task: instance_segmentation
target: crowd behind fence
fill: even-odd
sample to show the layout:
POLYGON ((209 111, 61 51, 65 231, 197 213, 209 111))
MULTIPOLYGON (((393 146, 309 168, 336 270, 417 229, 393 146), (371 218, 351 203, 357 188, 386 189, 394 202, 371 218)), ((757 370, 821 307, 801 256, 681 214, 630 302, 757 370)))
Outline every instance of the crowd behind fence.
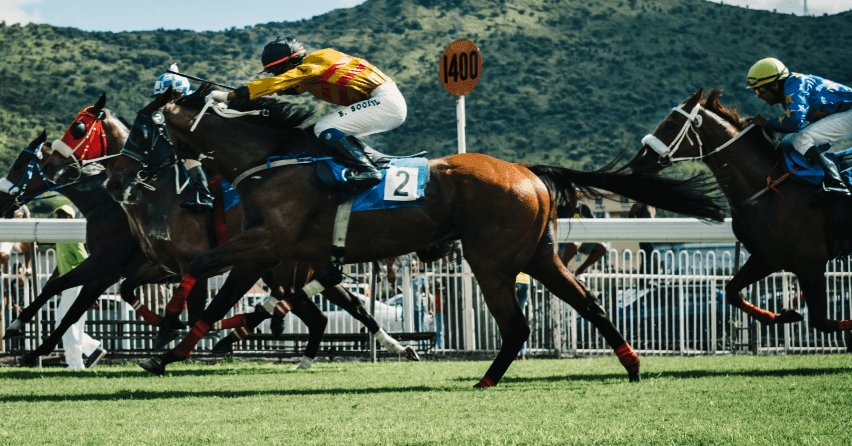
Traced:
MULTIPOLYGON (((726 303, 723 286, 733 277, 736 254, 732 242, 724 249, 702 249, 700 244, 687 245, 691 248, 655 250, 648 259, 645 252, 614 248, 584 275, 585 285, 596 294, 612 321, 635 350, 642 355, 709 355, 742 352, 761 354, 830 353, 846 351, 843 333, 823 334, 811 328, 796 278, 785 271, 771 275, 743 292, 747 299, 756 305, 776 313, 782 308, 794 308, 806 318, 802 323, 763 326, 726 303)), ((381 263, 346 265, 344 286, 364 302, 388 333, 435 332, 434 353, 493 352, 500 348, 500 334, 486 307, 476 280, 460 254, 450 258, 422 265, 414 256, 402 256, 394 261, 395 283, 388 283, 387 266, 381 263)), ((594 327, 533 279, 524 311, 532 331, 527 344, 527 356, 610 355, 611 349, 594 327)), ((117 284, 100 297, 97 308, 88 310, 88 333, 112 353, 150 352, 154 329, 136 316, 131 307, 120 299, 117 284)), ((52 273, 56 262, 54 250, 45 248, 34 260, 33 275, 14 267, 23 263, 22 255, 14 254, 4 268, 0 289, 5 301, 0 316, 0 336, 17 314, 16 306, 27 306, 52 273)), ((849 320, 852 289, 852 266, 848 257, 829 262, 826 269, 828 318, 849 320)), ((0 354, 15 354, 34 348, 49 334, 55 321, 56 298, 52 298, 27 327, 24 339, 2 339, 0 354)), ((363 325, 318 294, 314 299, 330 320, 325 333, 367 333, 363 325)), ((146 285, 136 291, 142 303, 161 315, 177 283, 146 285)), ((296 341, 244 341, 234 346, 236 354, 270 353, 299 350, 296 341)), ((260 281, 237 305, 228 316, 253 311, 269 294, 260 281)), ((307 327, 291 313, 285 319, 285 334, 307 333, 307 327)), ((226 275, 209 278, 210 299, 224 281, 226 275)), ((195 351, 209 351, 217 339, 215 335, 204 339, 195 351)), ((270 333, 269 323, 265 321, 255 332, 270 333)), ((416 347, 424 351, 433 345, 421 340, 416 347)), ((364 342, 359 348, 369 350, 364 342)), ((738 260, 744 262, 745 252, 738 260)))

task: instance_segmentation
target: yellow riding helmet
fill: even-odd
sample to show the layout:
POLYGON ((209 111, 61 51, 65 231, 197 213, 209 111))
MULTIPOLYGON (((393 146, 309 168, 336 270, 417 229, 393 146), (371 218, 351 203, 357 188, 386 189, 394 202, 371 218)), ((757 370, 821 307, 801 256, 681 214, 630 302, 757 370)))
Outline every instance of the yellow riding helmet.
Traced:
POLYGON ((747 87, 753 89, 757 88, 763 85, 779 79, 784 79, 789 77, 789 71, 782 62, 774 58, 766 58, 759 61, 752 66, 748 72, 747 77, 747 87))

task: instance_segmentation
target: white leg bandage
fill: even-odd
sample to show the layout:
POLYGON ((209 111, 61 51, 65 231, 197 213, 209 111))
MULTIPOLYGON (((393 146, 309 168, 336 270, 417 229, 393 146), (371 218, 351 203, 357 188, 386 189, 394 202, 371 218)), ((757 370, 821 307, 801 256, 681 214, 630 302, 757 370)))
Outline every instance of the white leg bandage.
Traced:
POLYGON ((311 368, 314 361, 314 358, 310 358, 306 356, 302 356, 300 364, 294 369, 297 370, 307 369, 311 368))
POLYGON ((380 328, 378 332, 374 335, 379 342, 383 347, 391 353, 399 355, 403 353, 405 349, 400 343, 388 335, 383 328, 380 328))

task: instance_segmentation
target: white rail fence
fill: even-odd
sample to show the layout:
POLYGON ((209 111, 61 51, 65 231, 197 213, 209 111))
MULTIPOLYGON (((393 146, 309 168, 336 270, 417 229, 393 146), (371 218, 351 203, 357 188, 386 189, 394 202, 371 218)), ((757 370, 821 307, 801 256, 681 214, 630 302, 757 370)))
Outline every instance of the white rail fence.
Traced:
MULTIPOLYGON (((842 333, 826 335, 811 329, 795 276, 781 271, 759 282, 744 293, 753 304, 777 313, 780 308, 796 308, 806 319, 801 323, 764 327, 726 303, 722 291, 734 272, 734 252, 730 221, 715 226, 688 219, 628 220, 622 218, 574 221, 560 221, 559 236, 560 241, 595 240, 679 243, 698 242, 675 249, 655 250, 647 260, 644 251, 613 249, 585 274, 586 286, 595 292, 612 321, 635 350, 644 355, 709 355, 745 351, 757 354, 831 353, 847 350, 842 333)), ((498 351, 500 344, 499 332, 486 307, 469 267, 460 257, 420 265, 412 256, 403 256, 395 264, 397 280, 392 287, 372 264, 347 265, 345 287, 363 298, 368 309, 373 303, 376 320, 389 332, 436 332, 437 353, 498 351)), ((532 332, 527 343, 528 355, 608 355, 612 351, 594 327, 578 316, 574 310, 533 280, 525 310, 532 332)), ((151 350, 151 337, 133 335, 151 331, 119 297, 116 285, 99 298, 99 308, 88 311, 88 332, 113 352, 141 352, 151 350)), ((0 315, 0 336, 17 313, 13 305, 27 306, 55 268, 55 252, 47 248, 34 263, 32 276, 16 268, 23 256, 15 254, 4 267, 0 288, 5 303, 0 315)), ((84 221, 30 220, 0 220, 0 239, 11 241, 81 241, 85 236, 84 221)), ((826 269, 830 318, 851 319, 852 263, 846 258, 830 262, 826 269)), ((13 354, 36 347, 53 328, 57 298, 52 298, 28 326, 25 339, 4 339, 0 344, 0 353, 13 354)), ((320 296, 313 297, 330 320, 325 333, 365 333, 364 326, 320 296)), ((143 303, 161 315, 176 285, 148 285, 137 291, 143 303)), ((293 341, 250 341, 236 345, 236 353, 280 353, 299 349, 293 341)), ((231 315, 249 312, 267 297, 261 282, 234 309, 231 315)), ((285 333, 308 333, 305 325, 290 313, 285 320, 285 333)), ((209 289, 215 291, 225 279, 224 275, 209 280, 209 289)), ((216 339, 205 339, 196 351, 210 350, 216 339)), ((256 332, 270 332, 266 322, 256 332)))

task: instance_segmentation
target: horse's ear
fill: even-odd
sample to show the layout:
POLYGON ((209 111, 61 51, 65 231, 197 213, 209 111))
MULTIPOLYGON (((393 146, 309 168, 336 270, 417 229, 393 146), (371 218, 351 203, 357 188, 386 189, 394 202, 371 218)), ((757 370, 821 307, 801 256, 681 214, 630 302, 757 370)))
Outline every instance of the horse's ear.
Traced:
POLYGON ((103 109, 105 105, 106 101, 106 94, 105 91, 93 107, 96 109, 103 109))
POLYGON ((164 106, 172 100, 172 94, 173 90, 172 86, 169 86, 166 91, 156 96, 144 109, 151 110, 155 110, 160 108, 164 106))
POLYGON ((695 93, 687 99, 684 103, 684 108, 687 110, 691 110, 695 105, 699 103, 703 96, 703 87, 697 92, 695 93))
POLYGON ((43 144, 47 139, 47 135, 46 130, 45 128, 39 136, 38 136, 34 142, 34 145, 38 145, 43 144))

